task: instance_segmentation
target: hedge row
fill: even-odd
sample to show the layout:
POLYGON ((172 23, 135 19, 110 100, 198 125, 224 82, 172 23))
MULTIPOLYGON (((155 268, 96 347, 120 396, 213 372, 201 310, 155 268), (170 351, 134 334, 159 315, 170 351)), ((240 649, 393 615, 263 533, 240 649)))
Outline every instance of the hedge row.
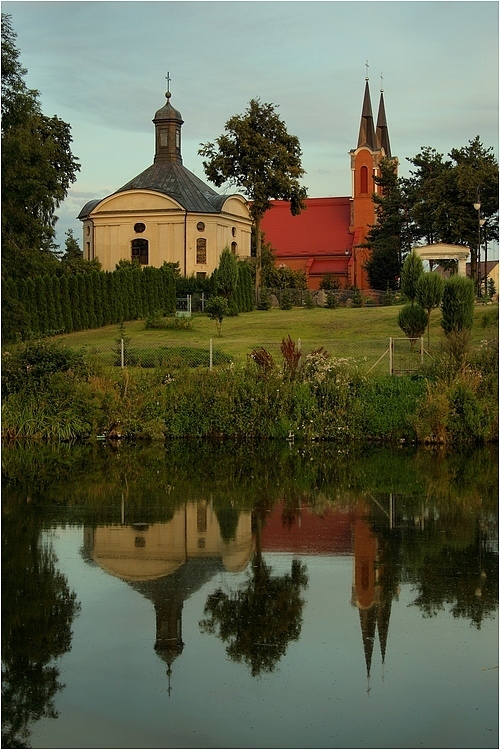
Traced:
POLYGON ((17 336, 41 335, 59 332, 69 333, 139 318, 160 310, 167 314, 175 313, 176 286, 173 271, 167 267, 159 268, 147 267, 143 269, 130 269, 111 272, 95 272, 58 277, 45 275, 21 280, 6 279, 3 284, 3 292, 17 313, 11 326, 3 327, 3 340, 12 340, 17 336))

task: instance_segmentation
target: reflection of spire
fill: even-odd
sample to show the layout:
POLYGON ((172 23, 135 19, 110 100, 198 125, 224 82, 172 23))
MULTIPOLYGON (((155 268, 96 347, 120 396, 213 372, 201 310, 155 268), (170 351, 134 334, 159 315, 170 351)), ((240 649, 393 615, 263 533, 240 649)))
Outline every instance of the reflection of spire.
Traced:
POLYGON ((361 628, 367 675, 369 679, 371 666, 377 619, 377 607, 372 607, 369 609, 359 610, 361 628))
POLYGON ((390 585, 388 589, 384 586, 383 551, 369 521, 365 518, 366 509, 358 506, 354 523, 354 578, 352 603, 358 608, 359 613, 369 692, 369 684, 375 636, 377 631, 383 666, 385 661, 392 600, 392 589, 390 585))
POLYGON ((379 638, 380 647, 383 665, 385 662, 385 658, 390 616, 391 612, 392 598, 389 596, 384 596, 382 602, 378 607, 377 620, 377 627, 379 638))

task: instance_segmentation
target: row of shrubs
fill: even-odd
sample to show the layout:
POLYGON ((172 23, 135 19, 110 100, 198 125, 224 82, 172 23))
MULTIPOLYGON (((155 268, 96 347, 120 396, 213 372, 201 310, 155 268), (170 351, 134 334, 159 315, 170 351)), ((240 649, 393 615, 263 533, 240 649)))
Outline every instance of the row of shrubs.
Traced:
POLYGON ((156 310, 163 310, 167 313, 175 313, 176 297, 175 277, 171 268, 165 266, 160 268, 147 267, 143 269, 133 267, 109 272, 96 271, 72 275, 56 276, 39 276, 22 280, 6 279, 3 284, 3 292, 17 311, 17 315, 2 317, 2 341, 11 341, 18 337, 23 338, 60 332, 70 333, 143 317, 156 310))
POLYGON ((3 355, 3 438, 86 439, 100 436, 128 438, 208 437, 250 439, 328 440, 344 443, 376 440, 389 442, 410 441, 460 444, 479 443, 498 439, 498 345, 491 341, 475 355, 468 355, 465 333, 447 338, 446 349, 430 368, 412 377, 363 377, 349 359, 332 358, 322 348, 304 357, 290 338, 282 342, 282 362, 277 363, 266 349, 254 349, 245 368, 238 369, 229 364, 210 371, 203 369, 118 370, 111 374, 83 354, 48 342, 30 343, 3 355))
MULTIPOLYGON (((2 322, 2 341, 7 342, 42 335, 49 335, 62 332, 69 333, 147 317, 160 311, 167 316, 176 312, 177 284, 182 291, 189 288, 170 265, 164 264, 161 268, 150 267, 124 266, 112 272, 95 271, 70 275, 57 276, 47 275, 19 280, 8 278, 2 282, 3 307, 2 322)), ((254 306, 252 274, 247 264, 239 264, 238 282, 232 296, 233 313, 251 311, 254 306)))

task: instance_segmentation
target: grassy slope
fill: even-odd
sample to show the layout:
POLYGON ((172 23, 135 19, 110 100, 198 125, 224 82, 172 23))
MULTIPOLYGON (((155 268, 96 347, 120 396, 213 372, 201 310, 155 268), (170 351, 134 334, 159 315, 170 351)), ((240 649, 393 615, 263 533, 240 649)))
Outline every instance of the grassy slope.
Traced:
MULTIPOLYGON (((222 337, 217 337, 215 323, 203 315, 194 316, 192 331, 146 330, 142 320, 125 323, 125 331, 132 347, 144 349, 162 346, 181 346, 206 345, 211 337, 215 346, 235 357, 244 358, 254 347, 280 343, 282 339, 290 335, 293 340, 313 343, 315 347, 323 345, 328 349, 335 342, 351 356, 355 349, 380 352, 388 345, 389 337, 401 337, 402 333, 396 323, 399 307, 366 307, 368 308, 311 309, 297 308, 287 311, 277 309, 247 313, 223 320, 222 337)), ((118 336, 118 327, 114 325, 98 329, 78 332, 57 337, 69 346, 79 347, 84 346, 101 350, 111 350, 118 336)), ((475 322, 472 334, 474 343, 492 336, 492 326, 486 329, 481 326, 481 321, 486 311, 493 308, 480 305, 475 308, 475 322)), ((439 311, 433 311, 431 319, 431 349, 436 349, 443 337, 439 311)))

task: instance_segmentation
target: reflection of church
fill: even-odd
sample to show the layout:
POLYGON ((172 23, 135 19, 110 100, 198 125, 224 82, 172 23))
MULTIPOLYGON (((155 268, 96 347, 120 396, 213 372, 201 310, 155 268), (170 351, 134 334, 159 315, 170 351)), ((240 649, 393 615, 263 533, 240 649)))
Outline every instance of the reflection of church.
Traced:
MULTIPOLYGON (((169 522, 125 524, 123 517, 121 525, 85 527, 85 555, 111 575, 121 578, 154 604, 156 615, 156 633, 155 650, 167 665, 167 673, 170 677, 172 663, 183 650, 182 631, 182 617, 183 603, 217 574, 225 571, 240 572, 246 568, 254 550, 251 511, 235 511, 228 522, 227 510, 215 509, 210 503, 201 501, 188 503, 177 510, 169 522)), ((392 599, 397 596, 398 581, 381 537, 373 531, 369 508, 361 503, 344 509, 327 508, 320 514, 302 505, 291 523, 286 523, 284 503, 277 503, 266 517, 261 539, 263 552, 281 552, 305 555, 353 555, 353 581, 351 604, 358 608, 367 674, 369 679, 375 640, 379 641, 382 665, 385 660, 392 599)), ((390 501, 388 516, 390 529, 401 523, 390 501)))
POLYGON ((214 508, 205 501, 187 504, 176 511, 171 521, 151 524, 142 523, 108 526, 84 527, 84 554, 109 574, 119 577, 152 602, 156 613, 156 633, 155 650, 167 665, 167 673, 170 677, 172 663, 183 650, 182 631, 182 615, 183 603, 219 572, 238 572, 245 569, 253 551, 253 540, 251 528, 251 512, 240 511, 230 533, 223 534, 221 530, 225 526, 220 521, 214 508))
POLYGON ((353 523, 354 573, 351 604, 358 607, 367 673, 369 679, 374 645, 378 633, 382 663, 384 665, 393 592, 386 582, 386 573, 382 546, 379 539, 372 530, 372 526, 368 518, 368 509, 360 505, 356 509, 355 519, 353 523))

